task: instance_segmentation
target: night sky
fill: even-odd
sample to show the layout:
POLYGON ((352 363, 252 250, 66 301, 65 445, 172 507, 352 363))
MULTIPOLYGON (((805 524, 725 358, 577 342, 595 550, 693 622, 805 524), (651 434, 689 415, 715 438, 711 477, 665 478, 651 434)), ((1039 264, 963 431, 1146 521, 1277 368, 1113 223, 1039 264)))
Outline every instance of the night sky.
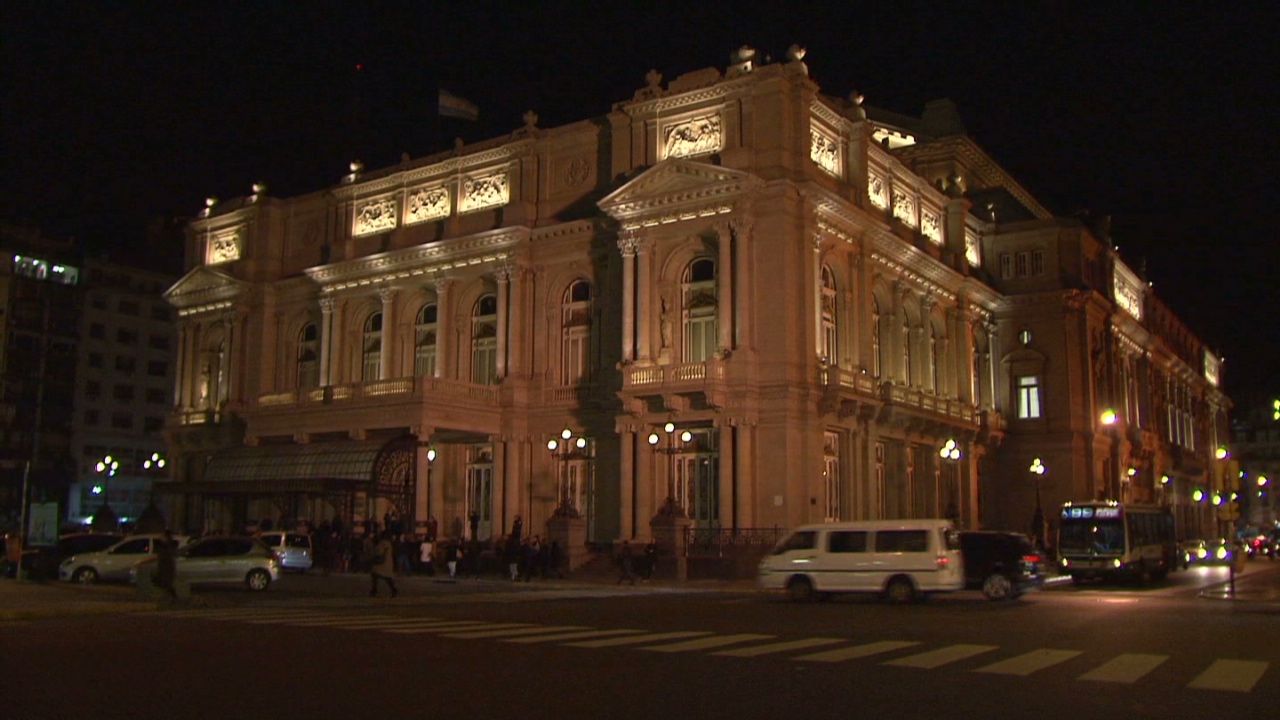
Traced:
POLYGON ((73 235, 122 259, 177 257, 178 247, 145 247, 146 227, 161 218, 193 215, 208 195, 235 198, 261 179, 277 197, 334 185, 355 157, 372 169, 451 147, 455 135, 473 141, 511 132, 531 108, 544 128, 603 114, 644 84, 646 70, 656 67, 667 79, 707 66, 726 67, 731 50, 746 43, 780 60, 792 42, 806 47, 809 72, 826 94, 843 97, 856 88, 876 107, 918 115, 927 99, 950 97, 976 141, 1056 214, 1111 214, 1113 237, 1131 268, 1145 267, 1157 293, 1226 359, 1227 390, 1241 403, 1251 390, 1280 391, 1274 360, 1280 345, 1272 318, 1280 293, 1272 276, 1277 232, 1270 198, 1280 174, 1278 76, 1280 13, 1263 3, 1150 3, 1003 4, 996 10, 964 3, 847 3, 838 11, 800 3, 507 3, 149 3, 3 3, 0 54, 3 189, 0 217, 40 226, 47 234, 73 235), (435 94, 441 86, 479 105, 478 124, 434 117, 435 94))

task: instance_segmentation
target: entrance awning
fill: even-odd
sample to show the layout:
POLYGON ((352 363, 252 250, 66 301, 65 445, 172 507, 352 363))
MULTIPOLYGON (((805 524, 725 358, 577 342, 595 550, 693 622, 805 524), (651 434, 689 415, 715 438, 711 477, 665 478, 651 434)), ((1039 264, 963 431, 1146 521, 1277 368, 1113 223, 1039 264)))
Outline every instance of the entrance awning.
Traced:
POLYGON ((286 481, 324 479, 368 482, 372 479, 377 458, 387 444, 385 440, 374 441, 344 442, 243 447, 220 452, 211 457, 204 474, 204 481, 210 484, 255 481, 266 487, 276 489, 288 485, 286 481))

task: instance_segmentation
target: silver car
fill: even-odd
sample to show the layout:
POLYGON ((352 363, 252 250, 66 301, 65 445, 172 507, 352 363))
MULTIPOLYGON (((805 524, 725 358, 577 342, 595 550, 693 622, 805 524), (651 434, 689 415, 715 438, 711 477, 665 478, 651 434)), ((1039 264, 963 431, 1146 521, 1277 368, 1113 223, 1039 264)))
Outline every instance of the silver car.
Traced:
MULTIPOLYGON (((148 534, 132 535, 101 551, 76 554, 66 558, 60 564, 58 570, 59 578, 64 581, 72 581, 84 584, 91 584, 100 580, 107 581, 114 580, 119 581, 128 580, 130 569, 140 562, 154 557, 158 549, 158 543, 163 541, 163 534, 148 534)), ((186 542, 186 536, 173 536, 179 547, 186 542)))
MULTIPOLYGON (((176 560, 177 579, 190 584, 243 583, 252 591, 264 591, 279 577, 280 567, 278 556, 257 540, 249 537, 204 537, 179 550, 176 560)), ((156 563, 154 559, 136 565, 131 577, 136 580, 136 573, 155 573, 156 563)))
POLYGON ((280 531, 265 531, 258 534, 258 539, 262 542, 280 558, 281 568, 285 570, 295 570, 306 572, 312 568, 314 554, 311 535, 303 533, 280 531))

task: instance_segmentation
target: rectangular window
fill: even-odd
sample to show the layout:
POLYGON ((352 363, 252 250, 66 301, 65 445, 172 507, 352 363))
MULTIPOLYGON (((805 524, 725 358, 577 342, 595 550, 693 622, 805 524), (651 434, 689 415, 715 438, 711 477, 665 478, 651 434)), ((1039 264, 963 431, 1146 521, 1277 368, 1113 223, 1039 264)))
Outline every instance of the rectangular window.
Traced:
POLYGON ((85 426, 96 426, 99 422, 99 410, 91 409, 85 411, 83 418, 85 426))
POLYGON ((148 361, 147 372, 148 376, 163 377, 167 374, 167 361, 148 361))
POLYGON ((1018 418, 1023 419, 1041 418, 1041 404, 1039 380, 1038 376, 1019 376, 1017 380, 1018 406, 1018 418))
POLYGON ((89 329, 89 337, 95 339, 105 339, 105 327, 100 323, 91 323, 89 329))
POLYGON ((1038 276, 1044 274, 1044 262, 1043 251, 1039 250, 1034 250, 1031 254, 1031 274, 1034 276, 1038 276))
POLYGON ((167 392, 161 389, 149 388, 145 391, 146 402, 150 404, 159 404, 164 405, 167 401, 167 392))
POLYGON ((148 346, 153 349, 162 350, 168 350, 170 346, 169 337, 153 335, 148 338, 148 346))
POLYGON ((136 364, 135 358, 126 356, 116 356, 115 361, 115 369, 120 372, 128 374, 132 374, 135 370, 136 364))
POLYGON ((137 316, 140 310, 138 301, 121 299, 118 303, 118 311, 120 314, 132 316, 137 316))
POLYGON ((1012 258, 1009 253, 1002 253, 999 258, 1000 270, 1000 277, 1003 279, 1008 279, 1013 277, 1013 267, 1012 258))
POLYGON ((96 296, 90 299, 91 307, 95 309, 106 309, 107 305, 105 298, 100 296, 96 296))
POLYGON ((151 318, 155 320, 166 321, 170 319, 170 313, 168 307, 161 305, 153 305, 150 312, 151 318))
POLYGON ((127 385, 115 385, 113 388, 113 399, 121 401, 133 401, 135 394, 134 387, 127 385))
POLYGON ((133 419, 131 415, 127 413, 113 413, 111 421, 111 427, 115 429, 132 429, 133 425, 133 419))
POLYGON ((1016 255, 1015 272, 1017 277, 1024 277, 1028 275, 1029 256, 1027 252, 1018 252, 1016 255))
POLYGON ((85 388, 85 396, 90 399, 95 399, 101 395, 101 384, 97 381, 87 381, 85 388))
POLYGON ((840 531, 830 533, 829 551, 833 553, 844 553, 867 552, 867 533, 863 531, 840 531))
POLYGON ((163 419, 158 417, 149 417, 144 417, 144 432, 151 433, 159 432, 163 427, 163 419))
POLYGON ((99 353, 89 353, 88 358, 88 364, 90 368, 103 368, 103 356, 99 353))
POLYGON ((925 552, 927 548, 927 534, 925 530, 895 530, 893 531, 876 531, 875 536, 875 546, 876 552, 925 552))
POLYGON ((123 344, 132 345, 137 343, 138 337, 137 332, 123 328, 119 328, 116 333, 116 342, 123 344))

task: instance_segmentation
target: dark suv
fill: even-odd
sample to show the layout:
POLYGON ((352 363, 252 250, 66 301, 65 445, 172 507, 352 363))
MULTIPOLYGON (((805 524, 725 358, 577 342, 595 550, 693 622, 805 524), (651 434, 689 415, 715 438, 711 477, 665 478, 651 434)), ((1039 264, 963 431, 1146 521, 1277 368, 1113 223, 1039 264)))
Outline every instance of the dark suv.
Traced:
POLYGON ((1041 569, 1042 558, 1026 535, 1010 532, 986 531, 974 531, 960 533, 960 542, 965 570, 966 588, 981 589, 989 600, 1002 600, 1015 598, 1028 590, 1035 589, 1044 584, 1041 569))

